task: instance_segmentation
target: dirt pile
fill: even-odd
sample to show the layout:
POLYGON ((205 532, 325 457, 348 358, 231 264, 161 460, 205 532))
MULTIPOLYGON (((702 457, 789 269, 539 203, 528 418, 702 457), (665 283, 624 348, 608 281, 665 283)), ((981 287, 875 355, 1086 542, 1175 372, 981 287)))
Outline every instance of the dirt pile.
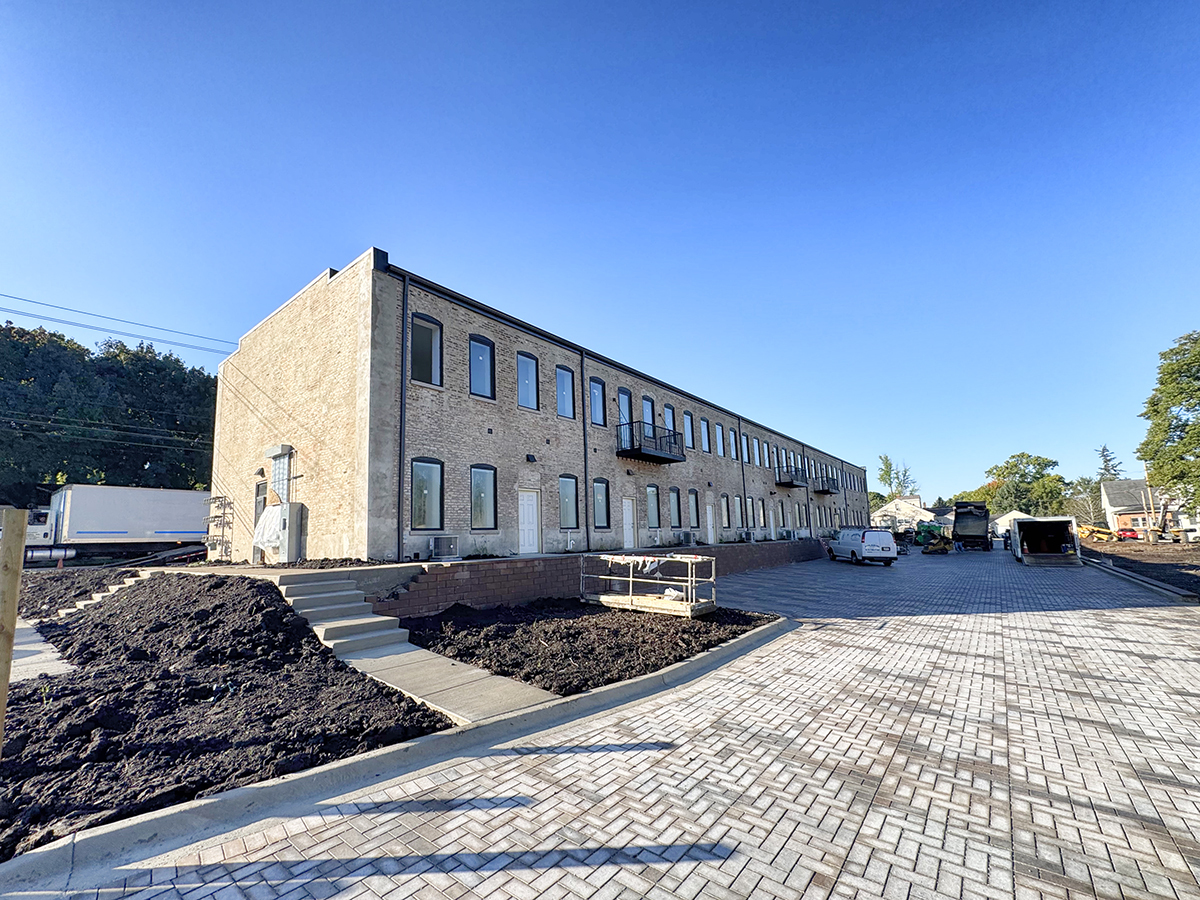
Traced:
POLYGON ((445 656, 566 696, 645 674, 683 660, 773 620, 771 616, 722 608, 696 620, 648 613, 609 609, 572 600, 541 600, 524 606, 476 610, 457 604, 436 616, 402 619, 401 626, 410 629, 410 641, 445 656))
MULTIPOLYGON (((448 719, 343 664, 322 644, 269 583, 243 577, 163 575, 132 586, 65 620, 43 622, 38 629, 78 671, 12 685, 0 776, 0 860, 75 831, 353 755, 449 727, 448 719)), ((35 577, 23 579, 30 605, 51 591, 35 577)), ((69 591, 64 573, 55 589, 69 591)))
POLYGON ((94 593, 107 591, 110 586, 121 584, 125 578, 136 574, 136 570, 89 568, 85 569, 42 570, 27 570, 23 572, 18 611, 20 616, 29 620, 56 618, 60 609, 73 608, 78 600, 88 599, 94 593))
POLYGON ((1200 594, 1200 543, 1136 542, 1092 542, 1082 541, 1081 548, 1084 556, 1095 559, 1110 558, 1116 567, 1195 593, 1200 594))

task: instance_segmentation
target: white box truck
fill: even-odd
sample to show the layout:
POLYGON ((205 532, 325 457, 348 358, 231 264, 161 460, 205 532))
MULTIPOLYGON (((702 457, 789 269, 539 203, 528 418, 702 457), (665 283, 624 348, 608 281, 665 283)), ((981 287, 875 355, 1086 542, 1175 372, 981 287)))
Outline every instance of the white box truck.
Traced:
POLYGON ((52 494, 49 508, 30 510, 26 536, 26 561, 40 562, 99 556, 118 558, 138 557, 175 549, 202 549, 207 533, 210 492, 102 485, 67 485, 52 494))
POLYGON ((1010 527, 1010 549, 1016 559, 1030 566, 1082 566, 1079 549, 1077 524, 1075 518, 1070 516, 1050 516, 1046 517, 1023 517, 1012 520, 1010 527))

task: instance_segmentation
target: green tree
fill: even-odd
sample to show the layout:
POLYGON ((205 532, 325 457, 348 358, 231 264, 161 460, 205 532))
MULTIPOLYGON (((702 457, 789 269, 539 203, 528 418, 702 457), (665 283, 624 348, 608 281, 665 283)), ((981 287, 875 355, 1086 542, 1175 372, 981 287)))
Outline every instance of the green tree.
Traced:
POLYGON ((1065 512, 1075 517, 1079 523, 1099 525, 1105 524, 1105 520, 1101 500, 1100 487, 1101 479, 1088 476, 1081 476, 1068 484, 1065 497, 1065 512))
POLYGON ((986 470, 989 481, 975 490, 956 494, 954 500, 972 500, 986 503, 990 511, 1001 513, 1014 509, 1036 516, 1061 514, 1064 508, 1067 481, 1051 471, 1059 465, 1056 460, 1022 452, 1011 456, 1003 462, 986 470))
POLYGON ((1150 483, 1172 497, 1180 500, 1185 511, 1194 515, 1200 508, 1200 330, 1179 337, 1172 347, 1161 353, 1156 385, 1141 414, 1149 423, 1146 436, 1135 454, 1146 463, 1150 483))
POLYGON ((902 496, 908 496, 913 494, 920 488, 912 475, 909 466, 905 463, 896 465, 887 454, 879 456, 880 466, 878 473, 881 486, 887 490, 885 503, 902 496))
POLYGON ((873 513, 888 502, 887 498, 881 493, 874 491, 868 491, 869 509, 873 513))
POLYGON ((197 488, 207 484, 211 471, 216 379, 199 368, 188 368, 173 353, 160 354, 144 343, 133 349, 118 341, 105 341, 97 354, 57 333, 17 328, 10 322, 0 328, 0 502, 22 507, 45 502, 53 486, 68 483, 100 483, 169 488, 197 488))
POLYGON ((1106 444, 1096 451, 1100 458, 1100 464, 1097 475, 1096 481, 1101 482, 1119 480, 1123 475, 1122 465, 1117 461, 1114 453, 1107 448, 1106 444))

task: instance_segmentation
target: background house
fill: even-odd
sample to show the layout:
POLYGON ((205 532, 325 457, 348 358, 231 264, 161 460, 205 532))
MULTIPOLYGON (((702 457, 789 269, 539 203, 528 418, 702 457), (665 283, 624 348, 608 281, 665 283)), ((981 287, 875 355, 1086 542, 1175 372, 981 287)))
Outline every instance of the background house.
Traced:
MULTIPOLYGON (((1101 499, 1102 507, 1109 529, 1126 528, 1145 529, 1156 525, 1163 506, 1164 500, 1158 488, 1148 488, 1144 479, 1121 479, 1101 483, 1101 499)), ((1178 521, 1176 504, 1168 502, 1168 527, 1175 527, 1178 521)))

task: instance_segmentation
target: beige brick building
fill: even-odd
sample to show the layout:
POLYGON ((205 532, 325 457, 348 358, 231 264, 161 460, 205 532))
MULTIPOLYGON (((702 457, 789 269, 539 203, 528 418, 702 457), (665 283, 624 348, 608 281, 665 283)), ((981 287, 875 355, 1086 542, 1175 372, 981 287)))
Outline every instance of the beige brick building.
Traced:
POLYGON ((248 333, 219 370, 212 491, 231 500, 231 559, 251 559, 254 525, 271 491, 303 507, 301 552, 308 557, 353 557, 389 560, 429 557, 436 537, 457 537, 457 553, 464 556, 664 546, 692 540, 700 543, 816 535, 840 525, 868 523, 865 469, 389 264, 387 254, 373 248, 341 271, 327 270, 248 333))

